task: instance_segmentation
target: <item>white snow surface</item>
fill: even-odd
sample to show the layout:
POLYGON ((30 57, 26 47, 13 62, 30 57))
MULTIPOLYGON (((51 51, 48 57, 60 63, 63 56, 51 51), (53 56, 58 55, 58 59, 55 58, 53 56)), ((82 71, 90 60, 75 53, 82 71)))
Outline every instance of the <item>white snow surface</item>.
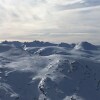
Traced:
POLYGON ((8 45, 0 44, 0 100, 100 100, 100 51, 99 46, 93 45, 89 43, 85 42, 86 43, 81 42, 83 43, 76 44, 76 46, 72 48, 62 47, 56 46, 36 47, 32 47, 20 48, 10 45, 8 45), (81 45, 81 50, 80 48, 81 45))

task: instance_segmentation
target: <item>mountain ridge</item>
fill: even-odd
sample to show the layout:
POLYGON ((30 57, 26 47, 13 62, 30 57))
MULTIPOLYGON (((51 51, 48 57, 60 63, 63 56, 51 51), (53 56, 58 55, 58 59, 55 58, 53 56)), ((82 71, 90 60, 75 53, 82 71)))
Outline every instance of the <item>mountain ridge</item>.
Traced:
MULTIPOLYGON (((48 46, 44 46, 45 43, 41 42, 35 42, 36 43, 42 44, 42 46, 26 46, 22 43, 16 42, 19 44, 18 45, 14 42, 16 45, 13 44, 13 42, 0 43, 0 51, 1 49, 0 56, 0 99, 3 100, 96 100, 100 100, 100 94, 99 96, 100 88, 100 77, 99 79, 100 73, 100 50, 98 49, 90 49, 84 48, 80 49, 75 49, 75 46, 80 46, 85 47, 88 43, 90 47, 92 44, 86 42, 82 42, 78 44, 68 44, 64 43, 58 44, 55 46, 48 46)), ((99 46, 93 45, 94 46, 98 47, 99 46)))

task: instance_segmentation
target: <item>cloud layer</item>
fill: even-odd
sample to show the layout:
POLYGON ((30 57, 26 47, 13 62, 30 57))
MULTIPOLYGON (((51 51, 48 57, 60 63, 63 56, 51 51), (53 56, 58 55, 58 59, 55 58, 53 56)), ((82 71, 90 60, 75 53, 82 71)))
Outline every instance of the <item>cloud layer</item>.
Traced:
POLYGON ((100 28, 99 30, 100 24, 100 12, 99 14, 100 8, 100 0, 57 0, 0 0, 0 34, 1 40, 6 39, 14 39, 19 40, 17 39, 27 40, 32 39, 30 38, 34 37, 34 39, 40 39, 42 38, 46 40, 47 37, 47 41, 49 37, 52 38, 57 35, 58 39, 60 35, 62 39, 61 39, 62 41, 64 37, 70 34, 70 36, 78 34, 80 37, 82 33, 83 34, 89 33, 88 34, 88 36, 92 37, 94 33, 96 34, 100 34, 100 28))

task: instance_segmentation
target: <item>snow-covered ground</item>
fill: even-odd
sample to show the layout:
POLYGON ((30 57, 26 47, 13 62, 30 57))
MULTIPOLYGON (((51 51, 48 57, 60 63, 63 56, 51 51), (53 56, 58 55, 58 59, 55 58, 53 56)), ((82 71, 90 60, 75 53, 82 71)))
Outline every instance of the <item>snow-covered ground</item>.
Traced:
POLYGON ((47 43, 36 41, 34 42, 29 43, 11 42, 6 42, 0 43, 0 100, 100 100, 100 46, 97 46, 87 42, 83 42, 76 44, 68 44, 66 43, 56 44, 45 42, 47 43), (37 47, 36 45, 37 42, 37 47))

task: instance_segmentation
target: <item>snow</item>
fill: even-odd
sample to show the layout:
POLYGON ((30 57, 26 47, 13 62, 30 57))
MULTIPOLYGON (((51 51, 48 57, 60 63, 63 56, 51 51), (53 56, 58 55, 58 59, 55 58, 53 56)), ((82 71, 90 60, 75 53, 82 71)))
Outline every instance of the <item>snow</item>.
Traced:
POLYGON ((86 42, 81 42, 79 43, 75 46, 76 51, 77 50, 97 50, 97 47, 94 45, 90 43, 86 42))
POLYGON ((63 100, 86 100, 81 97, 76 95, 78 94, 73 94, 72 96, 68 96, 63 100))
MULTIPOLYGON (((99 47, 90 43, 84 42, 78 43, 80 44, 75 44, 75 47, 71 45, 66 43, 62 43, 59 45, 52 44, 53 46, 47 42, 47 43, 36 41, 34 42, 39 44, 41 43, 46 45, 47 46, 40 46, 39 48, 39 45, 35 47, 24 46, 22 47, 12 45, 13 43, 12 41, 10 46, 10 44, 0 44, 0 100, 100 100, 100 51, 99 47)), ((19 44, 24 44, 22 43, 16 42, 19 44)))

